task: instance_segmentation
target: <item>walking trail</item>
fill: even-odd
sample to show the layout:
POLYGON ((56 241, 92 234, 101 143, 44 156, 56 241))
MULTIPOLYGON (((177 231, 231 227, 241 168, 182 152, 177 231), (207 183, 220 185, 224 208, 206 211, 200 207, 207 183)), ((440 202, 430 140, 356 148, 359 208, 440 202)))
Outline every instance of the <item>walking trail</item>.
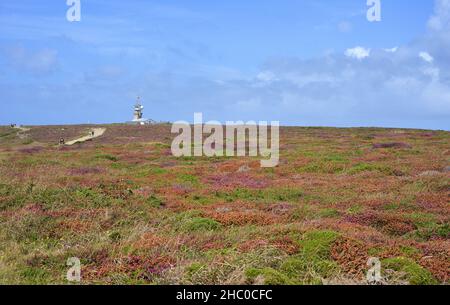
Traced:
POLYGON ((106 130, 106 128, 94 128, 93 130, 92 128, 93 135, 90 133, 89 135, 70 141, 66 142, 65 145, 71 146, 77 143, 80 143, 88 141, 98 137, 102 136, 106 130))
POLYGON ((19 129, 19 132, 26 132, 30 130, 30 128, 27 128, 19 126, 14 126, 15 129, 19 129))
POLYGON ((14 126, 14 130, 15 129, 19 130, 17 132, 17 136, 21 139, 25 139, 30 135, 26 134, 26 133, 32 129, 20 126, 14 126))

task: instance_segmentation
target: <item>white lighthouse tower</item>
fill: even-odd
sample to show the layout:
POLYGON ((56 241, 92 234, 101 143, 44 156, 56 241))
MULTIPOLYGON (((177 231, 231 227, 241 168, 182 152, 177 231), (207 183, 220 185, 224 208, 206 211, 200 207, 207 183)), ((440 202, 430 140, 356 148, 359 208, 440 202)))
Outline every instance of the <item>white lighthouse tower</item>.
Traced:
POLYGON ((143 115, 143 111, 144 107, 140 102, 140 98, 138 95, 135 106, 134 107, 134 116, 133 121, 136 122, 140 122, 142 119, 143 115))
POLYGON ((138 95, 136 102, 136 103, 134 106, 134 113, 133 120, 129 123, 136 125, 145 125, 152 124, 153 121, 143 118, 143 111, 144 107, 141 103, 140 98, 138 95))

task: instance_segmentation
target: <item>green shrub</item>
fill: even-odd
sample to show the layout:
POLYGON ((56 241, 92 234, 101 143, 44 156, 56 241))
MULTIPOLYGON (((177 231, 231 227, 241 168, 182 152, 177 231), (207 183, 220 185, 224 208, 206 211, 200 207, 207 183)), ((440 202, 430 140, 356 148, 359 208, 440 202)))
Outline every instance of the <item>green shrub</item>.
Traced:
POLYGON ((361 163, 354 166, 346 172, 351 175, 352 175, 364 172, 378 172, 383 173, 387 175, 391 175, 393 174, 393 170, 389 167, 376 164, 362 163, 361 163))
POLYGON ((408 216, 414 223, 419 229, 422 228, 432 228, 436 226, 436 220, 434 215, 433 214, 421 213, 413 213, 408 216))
POLYGON ((437 281, 430 272, 419 265, 409 258, 401 257, 396 258, 392 258, 386 259, 382 261, 382 265, 384 269, 390 269, 399 272, 404 273, 405 279, 412 285, 437 285, 438 283, 437 281))
POLYGON ((165 205, 165 204, 164 200, 154 195, 150 195, 146 200, 146 203, 153 207, 158 208, 165 205))
POLYGON ((295 281, 291 280, 288 276, 272 268, 256 269, 258 268, 250 268, 245 271, 246 278, 250 283, 254 283, 260 276, 263 280, 265 285, 291 285, 296 284, 295 281))
POLYGON ((332 231, 313 231, 306 233, 304 237, 299 243, 302 253, 307 257, 313 258, 315 257, 323 259, 328 259, 330 255, 331 247, 332 245, 339 236, 339 233, 332 231))
POLYGON ((120 233, 118 232, 111 232, 113 233, 109 234, 109 237, 112 242, 117 242, 122 238, 120 233))
POLYGON ((13 130, 9 130, 6 132, 0 133, 0 138, 14 138, 10 136, 15 136, 17 134, 17 130, 11 129, 13 130))
POLYGON ((336 153, 332 153, 327 155, 322 158, 323 161, 332 162, 340 162, 344 163, 348 162, 348 158, 345 156, 341 154, 336 153))
POLYGON ((336 209, 326 208, 328 209, 323 209, 319 211, 319 216, 323 218, 332 218, 336 217, 340 215, 339 211, 335 210, 336 209))
POLYGON ((158 167, 153 167, 149 169, 149 173, 152 174, 159 175, 166 174, 168 172, 167 169, 162 168, 158 167))
POLYGON ((313 173, 324 174, 335 174, 343 172, 345 168, 344 163, 339 161, 320 161, 312 163, 311 163, 303 167, 298 170, 299 173, 310 173, 315 174, 313 173))
POLYGON ((190 266, 186 267, 185 271, 189 279, 191 279, 193 275, 194 275, 200 271, 201 269, 205 268, 205 265, 197 262, 193 263, 190 266))
POLYGON ((253 283, 258 276, 262 276, 264 280, 264 284, 282 285, 291 284, 298 284, 317 285, 322 284, 322 279, 331 277, 339 272, 339 267, 330 257, 331 246, 339 236, 338 232, 330 231, 313 231, 305 234, 299 242, 301 249, 299 254, 290 257, 283 261, 277 269, 271 268, 258 269, 252 268, 246 270, 246 276, 253 283))
POLYGON ((29 138, 30 139, 26 139, 20 144, 24 145, 28 145, 34 142, 34 140, 29 138))
POLYGON ((302 205, 294 210, 293 211, 290 216, 290 219, 298 221, 302 221, 308 219, 308 218, 313 216, 314 213, 310 207, 311 206, 306 205, 302 205))
POLYGON ((191 185, 195 185, 199 184, 199 180, 196 176, 188 174, 182 174, 180 175, 179 175, 177 180, 183 183, 190 183, 191 185))
POLYGON ((408 257, 412 257, 418 255, 420 255, 420 250, 416 248, 408 246, 401 246, 400 249, 401 253, 408 257))
POLYGON ((102 159, 111 161, 116 162, 118 161, 118 158, 115 156, 107 154, 99 154, 94 157, 97 159, 102 159))
POLYGON ((299 254, 293 256, 284 262, 281 267, 281 270, 290 277, 303 284, 321 284, 323 279, 331 276, 339 271, 338 265, 330 259, 332 245, 340 235, 336 232, 332 231, 313 231, 305 234, 299 244, 301 249, 299 254))
POLYGON ((419 241, 425 241, 429 240, 434 237, 442 238, 447 239, 450 237, 450 225, 449 223, 446 223, 442 224, 436 224, 432 226, 418 229, 405 235, 406 238, 412 238, 419 241))
POLYGON ((301 190, 289 188, 265 189, 263 190, 255 190, 240 188, 238 188, 230 192, 215 191, 215 195, 216 197, 225 199, 228 202, 234 202, 240 200, 255 201, 259 201, 267 203, 280 202, 296 202, 304 196, 304 192, 301 190))
POLYGON ((363 211, 364 208, 360 205, 355 205, 351 207, 346 211, 350 214, 357 214, 363 211))
POLYGON ((110 206, 112 202, 113 199, 109 196, 102 193, 94 189, 88 188, 78 188, 71 194, 75 195, 70 199, 74 201, 78 206, 81 202, 88 206, 103 207, 110 206))
POLYGON ((208 218, 198 217, 194 217, 186 222, 184 228, 188 231, 213 231, 218 229, 222 225, 216 221, 208 218))
POLYGON ((26 191, 16 186, 4 184, 0 184, 0 211, 5 210, 11 208, 18 208, 23 206, 26 201, 28 196, 26 191))
POLYGON ((334 262, 328 259, 323 259, 316 257, 309 257, 304 254, 300 254, 290 258, 283 263, 281 267, 283 273, 294 279, 302 284, 311 284, 315 285, 322 284, 322 279, 325 278, 330 277, 335 274, 339 271, 338 265, 334 262))
POLYGON ((21 270, 20 275, 23 279, 24 283, 31 284, 41 284, 48 283, 50 279, 50 275, 48 272, 41 268, 37 267, 31 267, 27 266, 25 269, 21 270))
POLYGON ((29 214, 24 216, 19 220, 10 223, 10 227, 8 229, 10 236, 14 239, 18 241, 35 241, 48 238, 57 238, 60 233, 57 229, 57 225, 54 219, 49 216, 45 216, 29 214))
POLYGON ((71 200, 69 193, 63 189, 49 188, 42 189, 40 188, 36 188, 30 185, 27 191, 34 202, 39 202, 43 204, 45 208, 53 208, 58 207, 63 204, 71 200))

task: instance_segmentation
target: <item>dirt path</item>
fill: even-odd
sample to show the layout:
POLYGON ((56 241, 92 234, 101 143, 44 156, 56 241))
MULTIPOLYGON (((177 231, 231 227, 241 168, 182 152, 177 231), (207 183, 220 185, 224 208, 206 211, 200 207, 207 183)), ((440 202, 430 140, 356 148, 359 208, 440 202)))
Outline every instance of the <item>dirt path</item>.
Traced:
POLYGON ((91 140, 98 137, 102 136, 106 130, 106 128, 94 128, 93 130, 92 128, 93 135, 91 134, 88 135, 71 141, 66 142, 65 145, 71 146, 77 143, 80 143, 91 140))
POLYGON ((25 139, 30 136, 27 134, 26 133, 32 129, 30 128, 29 128, 18 126, 14 126, 14 129, 17 129, 17 136, 21 139, 25 139))
POLYGON ((19 132, 26 132, 32 129, 28 128, 27 128, 19 126, 14 126, 14 128, 19 130, 19 132))

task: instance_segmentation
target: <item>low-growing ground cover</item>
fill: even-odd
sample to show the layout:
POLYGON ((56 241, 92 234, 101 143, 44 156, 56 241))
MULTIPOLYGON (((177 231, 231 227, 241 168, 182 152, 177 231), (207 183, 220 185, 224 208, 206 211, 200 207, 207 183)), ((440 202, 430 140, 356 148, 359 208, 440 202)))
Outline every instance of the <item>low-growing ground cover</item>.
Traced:
POLYGON ((375 129, 281 128, 280 166, 270 169, 259 168, 259 158, 174 158, 170 151, 170 125, 143 126, 105 125, 106 134, 92 141, 68 147, 57 146, 60 138, 74 139, 86 133, 93 126, 39 126, 24 132, 7 127, 0 127, 0 282, 29 284, 66 283, 67 262, 68 257, 79 257, 82 264, 82 283, 141 284, 280 284, 364 283, 369 257, 378 257, 382 263, 383 282, 389 284, 427 284, 448 283, 450 271, 450 172, 450 133, 442 131, 375 129))

